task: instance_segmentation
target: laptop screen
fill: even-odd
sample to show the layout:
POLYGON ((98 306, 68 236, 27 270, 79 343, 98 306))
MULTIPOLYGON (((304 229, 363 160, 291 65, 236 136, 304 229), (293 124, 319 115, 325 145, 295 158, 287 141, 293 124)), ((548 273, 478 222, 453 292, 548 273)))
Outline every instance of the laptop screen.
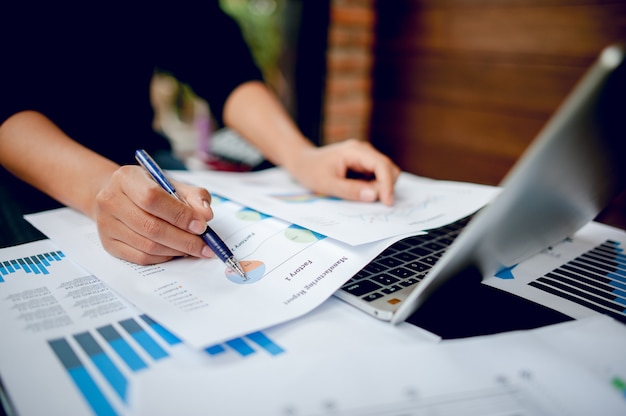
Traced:
POLYGON ((391 322, 400 322, 410 315, 436 287, 465 267, 476 265, 486 277, 504 268, 510 267, 571 235, 591 220, 616 196, 626 187, 626 170, 624 158, 626 154, 626 131, 621 120, 626 104, 626 77, 625 50, 623 46, 613 45, 604 50, 502 182, 502 192, 492 202, 476 215, 415 291, 411 293, 394 316, 391 322))

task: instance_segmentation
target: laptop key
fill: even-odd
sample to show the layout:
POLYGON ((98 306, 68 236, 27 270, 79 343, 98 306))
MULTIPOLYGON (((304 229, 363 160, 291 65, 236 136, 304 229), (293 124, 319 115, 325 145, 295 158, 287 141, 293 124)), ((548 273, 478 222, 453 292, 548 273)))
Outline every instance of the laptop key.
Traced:
POLYGON ((403 262, 411 261, 415 259, 415 255, 410 253, 410 252, 403 251, 396 254, 394 257, 403 262))
POLYGON ((382 266, 375 261, 373 261, 366 265, 363 269, 367 271, 374 274, 382 272, 386 269, 384 266, 382 266))
POLYGON ((390 294, 398 291, 402 289, 401 287, 397 285, 393 285, 382 290, 382 292, 386 294, 390 294))
POLYGON ((379 258, 378 263, 383 265, 389 268, 389 267, 393 267, 397 266, 402 263, 401 261, 393 257, 388 257, 386 258, 380 259, 379 258))
POLYGON ((414 240, 410 237, 408 238, 403 240, 399 240, 390 247, 394 247, 398 249, 398 251, 402 251, 410 248, 414 246, 415 246, 414 240))
POLYGON ((422 279, 413 278, 409 278, 399 283, 404 287, 408 287, 417 283, 422 279))
POLYGON ((377 292, 375 292, 363 297, 362 299, 366 301, 370 302, 374 300, 378 299, 385 296, 377 292))
POLYGON ((410 252, 419 257, 426 256, 430 255, 432 252, 433 251, 429 249, 421 246, 417 247, 415 247, 409 250, 410 252))
POLYGON ((419 260, 422 262, 432 267, 438 260, 439 259, 438 256, 434 255, 432 255, 419 260))
POLYGON ((421 263, 418 261, 413 261, 415 262, 407 263, 405 266, 417 272, 423 272, 428 270, 433 266, 427 264, 421 263))
POLYGON ((446 246, 443 245, 436 242, 431 242, 421 247, 429 249, 432 251, 437 251, 441 250, 446 249, 446 246))
POLYGON ((382 275, 377 275, 370 278, 373 281, 384 286, 390 285, 395 283, 398 282, 398 279, 391 276, 387 274, 380 274, 382 275))
POLYGON ((426 234, 424 234, 416 237, 418 240, 418 244, 421 243, 435 239, 437 236, 436 232, 430 231, 426 234))
POLYGON ((372 275, 372 273, 370 273, 362 269, 356 274, 352 277, 351 281, 355 281, 363 279, 368 277, 372 275))
POLYGON ((365 280, 358 282, 350 282, 342 287, 343 290, 355 296, 361 296, 371 292, 382 288, 383 287, 369 280, 365 280))
POLYGON ((456 237, 456 235, 455 235, 450 238, 443 238, 437 241, 440 243, 445 245, 446 247, 450 245, 454 241, 454 237, 456 237))
POLYGON ((403 267, 400 267, 389 271, 391 274, 401 279, 412 276, 414 272, 408 269, 403 267))

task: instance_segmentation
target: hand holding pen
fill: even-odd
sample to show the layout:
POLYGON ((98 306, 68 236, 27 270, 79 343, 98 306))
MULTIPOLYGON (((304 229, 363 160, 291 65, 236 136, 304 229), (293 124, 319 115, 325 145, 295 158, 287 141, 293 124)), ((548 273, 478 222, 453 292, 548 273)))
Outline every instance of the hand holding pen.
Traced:
MULTIPOLYGON (((203 240, 223 262, 239 274, 246 280, 246 273, 223 240, 207 225, 205 231, 200 236, 203 240)), ((188 205, 184 198, 176 192, 175 188, 154 160, 144 150, 140 149, 135 152, 135 158, 139 163, 163 189, 175 198, 188 205)))

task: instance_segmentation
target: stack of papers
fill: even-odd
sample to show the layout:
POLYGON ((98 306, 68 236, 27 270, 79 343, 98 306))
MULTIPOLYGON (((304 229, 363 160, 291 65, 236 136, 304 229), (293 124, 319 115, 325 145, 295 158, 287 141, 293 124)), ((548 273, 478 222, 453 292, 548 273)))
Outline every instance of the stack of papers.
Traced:
MULTIPOLYGON (((255 362, 270 363, 288 356, 305 358, 317 351, 354 350, 366 345, 384 350, 392 346, 438 342, 438 337, 409 324, 393 327, 370 318, 338 300, 331 299, 311 313, 291 323, 253 332, 199 349, 193 348, 172 333, 149 314, 135 307, 111 290, 101 280, 75 263, 49 239, 0 250, 0 330, 4 339, 0 344, 0 375, 10 403, 17 415, 61 414, 65 415, 168 414, 156 411, 138 412, 131 398, 140 376, 147 383, 153 376, 158 383, 162 374, 159 368, 178 376, 193 368, 216 369, 222 368, 243 369, 255 362)), ((226 414, 221 412, 203 414, 226 414)))
POLYGON ((394 206, 389 207, 379 203, 366 203, 342 200, 314 193, 300 186, 282 169, 274 168, 262 171, 243 174, 205 171, 198 172, 174 171, 172 176, 180 181, 204 187, 215 193, 253 209, 295 224, 349 245, 359 245, 407 234, 415 234, 452 223, 480 209, 494 197, 500 189, 483 185, 458 182, 440 181, 419 177, 403 171, 396 182, 394 206))
POLYGON ((220 260, 186 258, 143 268, 110 256, 100 244, 95 223, 82 215, 67 208, 26 216, 29 221, 51 239, 68 255, 130 302, 150 315, 194 348, 200 348, 300 317, 318 307, 365 265, 392 243, 408 233, 416 233, 460 219, 486 204, 498 191, 494 188, 470 184, 440 183, 404 173, 398 181, 397 202, 392 208, 378 203, 357 203, 314 195, 295 184, 282 169, 273 169, 268 172, 252 173, 192 172, 176 174, 176 178, 207 188, 212 194, 214 217, 210 225, 225 241, 239 260, 248 263, 248 280, 244 281, 236 274, 229 272, 220 260), (245 205, 232 199, 237 195, 245 196, 249 204, 245 205), (268 209, 259 209, 267 201, 268 209))
POLYGON ((0 346, 0 374, 13 411, 20 415, 43 414, 150 415, 184 414, 189 415, 368 415, 427 414, 470 415, 586 415, 590 414, 621 415, 626 413, 626 327, 603 315, 534 330, 444 342, 411 324, 390 325, 376 320, 332 297, 306 316, 198 350, 187 345, 143 311, 138 310, 73 261, 49 239, 0 250, 0 329, 5 337, 0 346))
MULTIPOLYGON (((613 319, 561 302, 559 308, 581 320, 535 330, 448 341, 408 324, 392 325, 374 319, 331 296, 343 283, 389 245, 409 234, 418 234, 465 217, 491 201, 499 189, 477 185, 434 181, 402 173, 394 207, 343 201, 311 193, 295 184, 283 170, 275 169, 258 173, 178 172, 175 178, 207 188, 212 193, 215 218, 210 225, 222 236, 237 257, 253 265, 248 282, 229 272, 221 261, 187 258, 144 267, 113 258, 101 247, 94 222, 67 208, 27 216, 30 221, 51 239, 0 250, 0 328, 6 340, 0 344, 0 375, 14 411, 23 415, 48 413, 114 415, 204 414, 307 415, 393 415, 400 414, 499 415, 626 414, 626 327, 613 319)), ((558 245, 486 282, 546 304, 555 298, 525 288, 531 280, 609 238, 625 242, 623 233, 591 224, 571 240, 558 245)))

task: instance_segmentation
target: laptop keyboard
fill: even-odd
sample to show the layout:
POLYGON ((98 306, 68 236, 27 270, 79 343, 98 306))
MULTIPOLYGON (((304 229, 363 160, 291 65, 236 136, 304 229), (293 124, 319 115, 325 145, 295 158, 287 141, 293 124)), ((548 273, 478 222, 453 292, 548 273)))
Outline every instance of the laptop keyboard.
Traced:
POLYGON ((369 302, 390 295, 404 288, 416 285, 428 272, 439 259, 469 221, 471 216, 440 228, 430 230, 427 234, 409 237, 398 241, 386 249, 349 280, 341 289, 346 292, 369 302))

